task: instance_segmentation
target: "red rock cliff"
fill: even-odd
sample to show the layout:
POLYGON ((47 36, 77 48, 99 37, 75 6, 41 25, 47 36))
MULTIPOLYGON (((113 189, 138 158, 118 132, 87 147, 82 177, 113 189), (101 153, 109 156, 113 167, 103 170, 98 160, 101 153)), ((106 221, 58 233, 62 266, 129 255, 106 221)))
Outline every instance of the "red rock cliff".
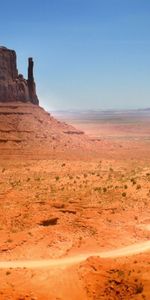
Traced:
POLYGON ((16 54, 14 50, 11 50, 4 47, 0 47, 0 102, 14 102, 18 101, 25 102, 30 102, 34 104, 39 104, 39 102, 38 98, 36 94, 36 88, 33 75, 33 66, 34 64, 32 58, 29 58, 28 67, 28 78, 27 80, 23 78, 23 75, 19 74, 18 73, 16 59, 16 54))

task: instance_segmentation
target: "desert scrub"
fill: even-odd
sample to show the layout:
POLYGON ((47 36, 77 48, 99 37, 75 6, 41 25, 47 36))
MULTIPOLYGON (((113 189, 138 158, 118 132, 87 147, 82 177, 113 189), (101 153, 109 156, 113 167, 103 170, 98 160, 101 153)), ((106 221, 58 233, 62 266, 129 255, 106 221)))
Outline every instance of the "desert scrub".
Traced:
POLYGON ((13 241, 13 240, 9 238, 6 242, 7 243, 12 243, 13 241))
POLYGON ((57 181, 59 181, 60 177, 58 176, 56 176, 55 179, 57 181))
POLYGON ((136 187, 137 191, 139 189, 141 189, 141 185, 139 183, 136 187))
POLYGON ((91 175, 95 175, 95 172, 91 172, 91 175))
POLYGON ((6 271, 6 274, 7 276, 11 274, 11 272, 10 271, 6 271))
POLYGON ((136 285, 135 292, 137 294, 141 294, 143 292, 144 288, 142 283, 140 283, 136 285))
POLYGON ((150 176, 150 173, 146 173, 146 176, 150 176))
POLYGON ((18 181, 14 181, 12 182, 11 180, 10 185, 13 187, 20 186, 21 185, 21 181, 19 179, 18 181))
POLYGON ((87 178, 88 175, 86 174, 82 175, 85 177, 83 178, 87 178))
POLYGON ((67 165, 64 163, 60 166, 65 167, 67 165))
POLYGON ((122 194, 122 197, 126 197, 126 193, 124 191, 122 194))
POLYGON ((131 181, 134 186, 136 183, 136 182, 135 178, 131 178, 131 181))
POLYGON ((35 179, 36 181, 40 181, 41 180, 40 177, 36 177, 35 179))
POLYGON ((94 190, 95 191, 101 192, 102 188, 100 187, 95 187, 94 190))

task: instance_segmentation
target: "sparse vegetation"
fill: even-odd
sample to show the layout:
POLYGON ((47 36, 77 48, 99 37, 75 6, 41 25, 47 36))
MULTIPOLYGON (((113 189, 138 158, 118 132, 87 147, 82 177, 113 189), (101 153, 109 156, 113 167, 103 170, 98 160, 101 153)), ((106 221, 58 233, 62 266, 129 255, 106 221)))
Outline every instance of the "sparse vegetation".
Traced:
POLYGON ((126 197, 126 193, 124 191, 122 194, 122 197, 126 197))
POLYGON ((135 294, 141 294, 143 292, 144 288, 142 283, 138 283, 140 284, 137 284, 135 290, 135 294))
POLYGON ((137 190, 140 189, 141 189, 141 185, 139 183, 136 188, 137 190))

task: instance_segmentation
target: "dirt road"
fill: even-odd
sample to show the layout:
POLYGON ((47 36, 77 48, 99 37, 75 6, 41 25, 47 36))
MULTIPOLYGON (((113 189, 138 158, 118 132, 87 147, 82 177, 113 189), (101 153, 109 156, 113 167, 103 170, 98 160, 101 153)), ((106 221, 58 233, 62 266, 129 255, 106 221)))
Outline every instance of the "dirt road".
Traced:
POLYGON ((68 257, 57 259, 34 260, 16 261, 0 261, 0 269, 4 269, 13 268, 13 269, 20 268, 27 268, 31 269, 38 268, 61 267, 65 267, 83 262, 83 261, 92 256, 96 256, 102 258, 113 258, 118 257, 129 256, 145 252, 150 250, 150 241, 146 241, 144 242, 138 243, 128 246, 104 252, 94 252, 76 255, 77 256, 68 257))

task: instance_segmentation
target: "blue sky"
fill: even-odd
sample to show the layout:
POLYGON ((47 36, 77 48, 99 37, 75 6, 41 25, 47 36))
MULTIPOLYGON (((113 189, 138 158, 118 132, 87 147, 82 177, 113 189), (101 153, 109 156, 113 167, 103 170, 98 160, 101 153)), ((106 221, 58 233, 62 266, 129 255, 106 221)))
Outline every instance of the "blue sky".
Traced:
POLYGON ((35 0, 30 0, 23 1, 19 0, 6 0, 1 2, 0 17, 0 44, 16 50, 18 57, 18 69, 26 78, 27 68, 27 60, 28 56, 33 56, 35 63, 35 77, 37 85, 37 89, 41 105, 48 109, 88 109, 129 108, 150 107, 150 0, 45 0, 41 1, 35 0))

